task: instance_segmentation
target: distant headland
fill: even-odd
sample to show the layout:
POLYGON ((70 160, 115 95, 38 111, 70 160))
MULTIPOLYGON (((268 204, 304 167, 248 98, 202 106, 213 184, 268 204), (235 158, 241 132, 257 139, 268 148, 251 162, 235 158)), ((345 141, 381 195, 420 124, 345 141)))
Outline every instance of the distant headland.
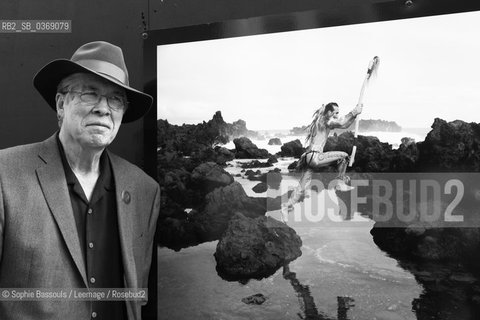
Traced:
MULTIPOLYGON (((371 119, 365 119, 367 120, 360 119, 359 128, 359 132, 373 132, 371 131, 380 132, 402 132, 402 127, 397 124, 397 123, 393 121, 389 121, 378 119, 375 120, 371 119)), ((291 135, 306 135, 306 128, 309 126, 307 125, 300 127, 295 127, 289 131, 291 135)), ((353 131, 355 124, 353 124, 346 129, 336 129, 335 131, 339 133, 346 131, 353 131)))

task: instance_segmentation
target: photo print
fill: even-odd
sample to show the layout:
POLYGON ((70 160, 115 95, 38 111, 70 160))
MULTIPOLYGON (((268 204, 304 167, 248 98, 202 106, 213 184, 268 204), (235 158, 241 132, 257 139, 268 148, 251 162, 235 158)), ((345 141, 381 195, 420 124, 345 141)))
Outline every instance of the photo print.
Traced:
POLYGON ((419 18, 331 27, 215 38, 202 37, 195 41, 156 45, 157 99, 157 171, 163 194, 158 235, 158 313, 160 319, 472 319, 480 313, 479 201, 480 137, 480 43, 478 36, 480 12, 471 12, 419 18))

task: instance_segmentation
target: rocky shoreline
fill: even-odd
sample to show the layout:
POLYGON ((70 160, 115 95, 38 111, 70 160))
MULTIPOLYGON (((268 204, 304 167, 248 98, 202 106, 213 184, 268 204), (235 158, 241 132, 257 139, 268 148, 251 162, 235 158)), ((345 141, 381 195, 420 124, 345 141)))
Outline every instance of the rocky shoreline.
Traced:
MULTIPOLYGON (((242 187, 224 169, 227 162, 236 159, 268 159, 271 164, 279 157, 299 157, 304 151, 300 141, 289 141, 283 144, 279 154, 271 155, 265 150, 259 149, 246 137, 237 135, 241 131, 248 133, 244 122, 237 122, 237 126, 225 123, 218 111, 210 121, 195 125, 174 126, 163 120, 158 120, 158 176, 162 191, 162 208, 158 226, 159 244, 177 250, 207 241, 218 240, 220 245, 233 217, 243 216, 250 220, 263 219, 267 209, 267 200, 271 211, 273 202, 279 208, 280 199, 253 198, 246 195, 242 187), (229 150, 218 145, 234 140, 235 149, 229 150)), ((351 131, 329 137, 324 151, 339 150, 350 153, 354 143, 358 146, 353 171, 359 173, 384 173, 463 172, 480 172, 480 124, 458 121, 448 122, 436 118, 424 142, 416 142, 407 137, 403 138, 399 149, 393 149, 391 145, 379 141, 376 137, 360 136, 355 140, 351 131)), ((465 270, 479 276, 480 256, 480 233, 478 228, 440 228, 436 226, 419 227, 419 220, 390 229, 377 222, 371 232, 377 245, 402 264, 413 265, 419 261, 443 264, 459 263, 465 266, 465 270)), ((258 190, 262 191, 271 186, 265 185, 267 178, 254 172, 257 164, 253 163, 249 177, 263 183, 258 190)), ((480 190, 465 194, 473 207, 478 206, 480 190)), ((293 252, 301 243, 293 242, 285 250, 293 252)), ((419 276, 419 282, 428 287, 430 283, 419 276)), ((475 300, 480 300, 480 289, 475 295, 475 300)), ((263 241, 263 249, 265 254, 269 251, 263 241)), ((480 283, 475 282, 474 287, 480 288, 480 283)), ((335 168, 325 168, 328 173, 335 168)), ((262 241, 257 241, 256 245, 261 245, 262 241)), ((477 212, 466 212, 473 215, 477 212)))

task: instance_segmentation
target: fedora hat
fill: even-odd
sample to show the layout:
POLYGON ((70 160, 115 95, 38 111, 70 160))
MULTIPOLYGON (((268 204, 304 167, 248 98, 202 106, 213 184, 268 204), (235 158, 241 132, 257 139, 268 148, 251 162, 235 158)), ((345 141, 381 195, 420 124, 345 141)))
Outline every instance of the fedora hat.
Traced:
POLYGON ((152 104, 153 98, 149 95, 139 91, 129 86, 128 73, 121 48, 104 41, 97 41, 82 45, 73 55, 70 60, 64 59, 54 60, 43 67, 34 77, 33 82, 35 87, 51 107, 56 111, 56 103, 55 98, 57 91, 57 87, 61 80, 70 75, 77 73, 87 73, 96 75, 104 79, 125 89, 127 98, 129 105, 123 117, 122 122, 125 123, 134 121, 144 116, 152 104))

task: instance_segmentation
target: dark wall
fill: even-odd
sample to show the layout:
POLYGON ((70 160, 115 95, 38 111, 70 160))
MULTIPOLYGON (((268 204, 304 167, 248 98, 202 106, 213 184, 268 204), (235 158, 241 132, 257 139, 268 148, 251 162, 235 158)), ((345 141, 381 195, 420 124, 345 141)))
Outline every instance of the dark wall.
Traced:
MULTIPOLYGON (((142 88, 142 41, 141 34, 144 29, 142 14, 147 11, 147 0, 127 1, 104 0, 100 1, 66 1, 62 0, 32 1, 19 0, 21 1, 0 1, 0 19, 51 19, 72 20, 72 33, 38 34, 21 34, 0 33, 0 148, 39 141, 51 135, 57 128, 56 116, 54 111, 50 109, 34 88, 32 84, 33 75, 45 64, 56 58, 69 58, 80 45, 90 41, 103 40, 111 42, 123 48, 130 75, 130 83, 137 88, 142 88)), ((134 163, 143 165, 143 125, 141 120, 131 124, 122 125, 119 134, 112 147, 114 151, 134 163)))
POLYGON ((268 15, 272 15, 303 11, 315 10, 322 20, 324 26, 344 25, 349 24, 407 18, 479 10, 480 4, 475 0, 412 0, 408 4, 407 0, 149 0, 149 6, 148 25, 151 30, 200 24, 268 15))

